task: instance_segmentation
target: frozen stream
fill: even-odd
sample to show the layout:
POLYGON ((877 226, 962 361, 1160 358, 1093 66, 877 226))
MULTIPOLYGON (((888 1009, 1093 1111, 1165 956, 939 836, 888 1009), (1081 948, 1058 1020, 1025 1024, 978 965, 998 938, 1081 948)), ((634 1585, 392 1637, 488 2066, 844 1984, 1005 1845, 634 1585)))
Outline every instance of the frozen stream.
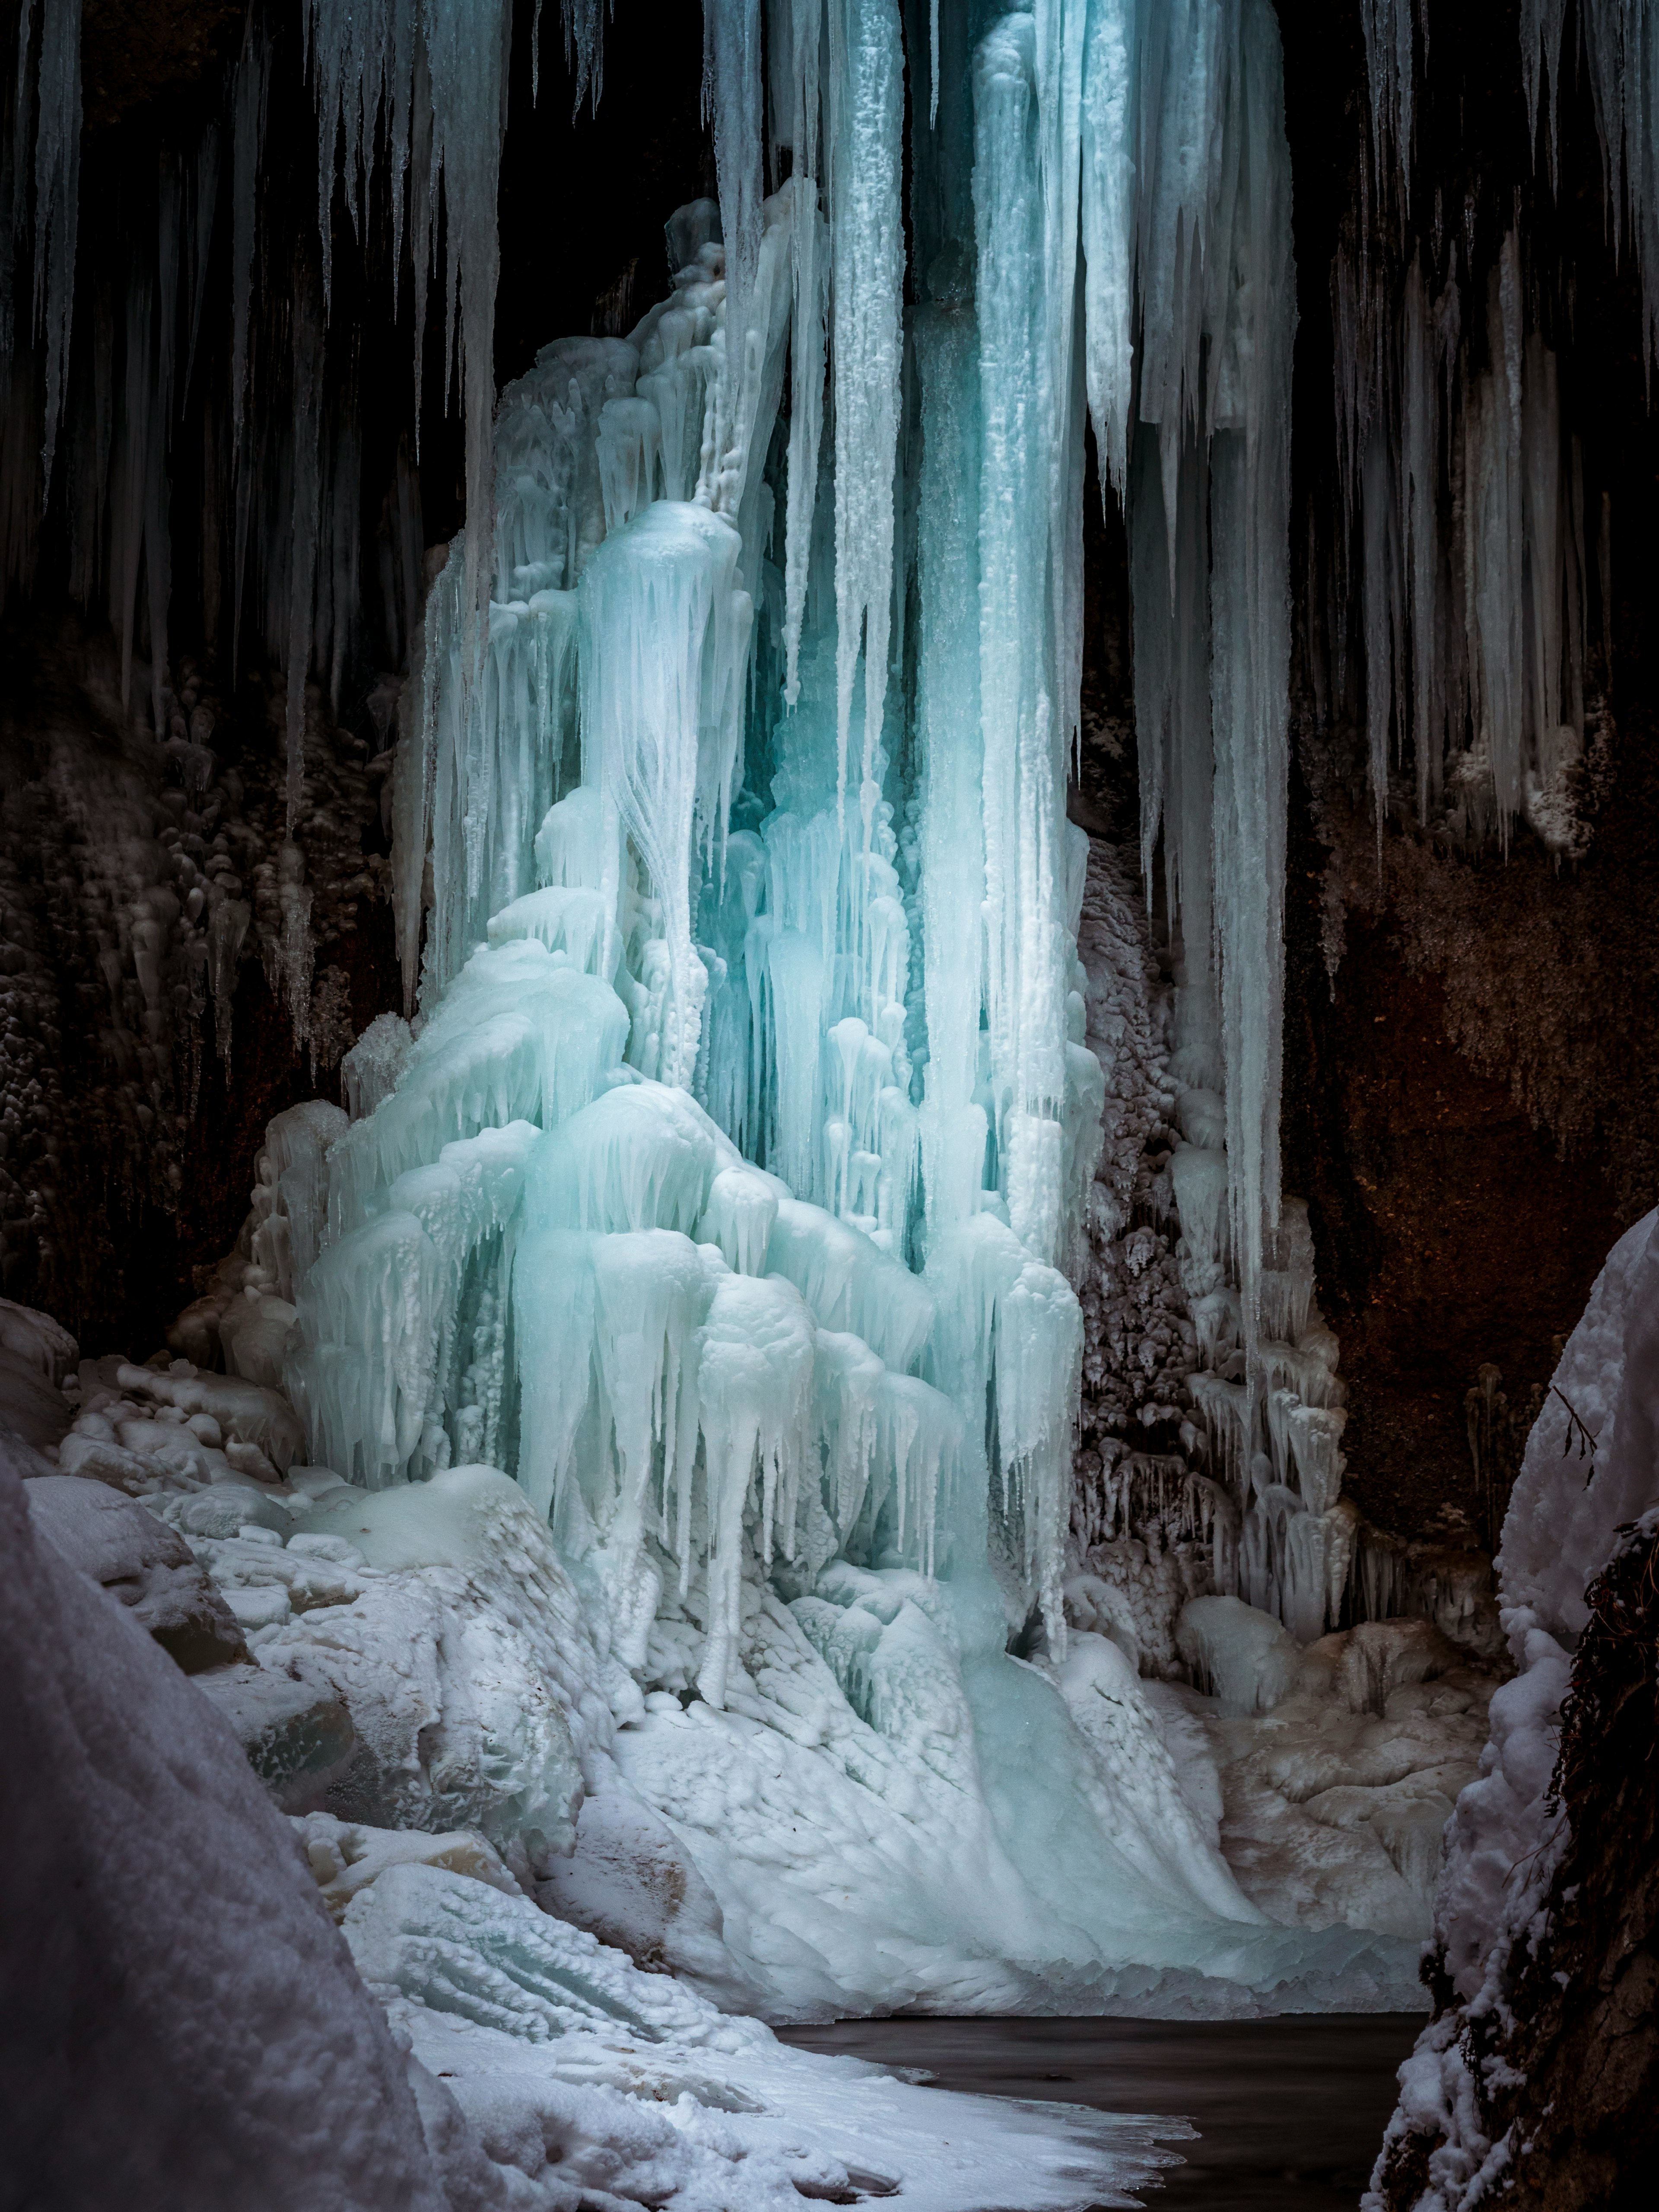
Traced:
POLYGON ((1169 2143, 1185 2162, 1170 2168, 1148 2205, 1179 2212, 1351 2212, 1366 2183, 1395 2099, 1395 2073, 1421 2025, 1419 2014, 1327 2014, 1222 2023, 1073 2019, 896 2019, 842 2021, 828 2027, 782 2030, 782 2039, 797 2047, 927 2069, 940 2088, 1024 2099, 1064 2099, 1127 2113, 1185 2116, 1199 2130, 1197 2141, 1169 2143))

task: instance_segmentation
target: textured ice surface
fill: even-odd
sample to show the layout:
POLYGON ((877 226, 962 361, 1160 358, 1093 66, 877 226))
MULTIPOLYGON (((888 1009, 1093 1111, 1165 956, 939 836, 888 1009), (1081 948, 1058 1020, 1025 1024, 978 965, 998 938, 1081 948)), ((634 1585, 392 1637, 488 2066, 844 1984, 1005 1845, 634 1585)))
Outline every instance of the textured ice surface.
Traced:
POLYGON ((637 1970, 616 1950, 475 1881, 427 1865, 391 1865, 346 1906, 343 1929, 361 1971, 428 2071, 443 2078, 492 2158, 538 2185, 525 2203, 570 2206, 575 2189, 695 2212, 769 2212, 806 2197, 896 2195, 927 2212, 969 2212, 991 2197, 1040 2211, 1133 2202, 1121 2192, 1156 2168, 1152 2124, 1061 2108, 939 2095, 850 2061, 813 2059, 781 2046, 758 2022, 724 2016, 677 1981, 637 1970))
MULTIPOLYGON (((1160 2163, 1147 2124, 935 2095, 858 2064, 783 2051, 757 2021, 731 2019, 677 1980, 647 1972, 531 1903, 478 1832, 395 1832, 319 1813, 289 1826, 268 1802, 224 1717, 133 1625, 130 1614, 33 1532, 18 1477, 0 1462, 0 1519, 16 1583, 0 1635, 8 1680, 19 1693, 3 1722, 7 1768, 37 1811, 15 1839, 12 1872, 35 1899, 67 1877, 78 1899, 74 1914, 23 1915, 9 1948, 6 2064, 19 2105, 8 2136, 8 2179, 64 2212, 106 2204, 112 2172, 132 2204, 264 2212, 574 2212, 581 2193, 680 2212, 778 2212, 814 2192, 893 2191, 936 2212, 971 2212, 986 2185, 1033 2208, 1131 2202, 1121 2191, 1160 2163)), ((482 1571, 492 1555, 493 1479, 451 1486, 393 1538, 381 1499, 359 1501, 371 1550, 394 1561, 440 1553, 482 1571)), ((389 1638, 381 1656, 389 1674, 403 1655, 389 1638)))

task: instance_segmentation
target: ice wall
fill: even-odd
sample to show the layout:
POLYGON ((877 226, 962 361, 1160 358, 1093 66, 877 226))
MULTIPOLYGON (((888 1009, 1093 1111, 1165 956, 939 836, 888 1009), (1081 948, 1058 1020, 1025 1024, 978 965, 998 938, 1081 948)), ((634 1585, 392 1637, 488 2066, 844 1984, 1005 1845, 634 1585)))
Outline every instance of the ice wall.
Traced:
POLYGON ((1149 9, 1141 29, 1135 244, 1139 270, 1139 424, 1133 435, 1129 502, 1144 871, 1149 881, 1161 828, 1171 913, 1180 918, 1191 1006, 1214 997, 1217 1030, 1193 1048, 1220 1051, 1225 1146, 1190 1171, 1212 1180, 1243 1285, 1244 1330, 1252 1344, 1261 1328, 1263 1242, 1278 1223, 1289 634, 1288 531, 1291 349, 1296 317, 1279 35, 1271 8, 1149 9))

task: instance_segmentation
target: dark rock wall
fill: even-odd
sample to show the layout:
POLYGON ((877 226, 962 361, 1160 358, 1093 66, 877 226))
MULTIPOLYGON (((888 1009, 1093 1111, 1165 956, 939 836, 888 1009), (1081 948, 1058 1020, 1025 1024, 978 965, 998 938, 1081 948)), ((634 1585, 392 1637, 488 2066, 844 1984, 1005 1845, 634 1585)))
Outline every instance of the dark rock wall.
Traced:
POLYGON ((1370 1519, 1407 1537, 1452 1508, 1492 1542, 1504 1486, 1476 1481, 1465 1402, 1484 1365, 1501 1373, 1510 1472, 1531 1406, 1616 1234, 1659 1200, 1659 766, 1653 529, 1659 450, 1642 358, 1640 301, 1632 267, 1614 256, 1589 94, 1570 65, 1563 94, 1559 192, 1532 159, 1515 5, 1427 6, 1428 75, 1419 81, 1413 210, 1470 239, 1477 268, 1500 229, 1518 222, 1531 296, 1560 360, 1563 414, 1582 441, 1589 520, 1609 497, 1612 593, 1603 611, 1611 664, 1593 634, 1588 688, 1605 702, 1591 744, 1589 849, 1577 862, 1557 860, 1520 824, 1508 850, 1458 848, 1415 824, 1411 757, 1395 760, 1388 813, 1379 829, 1367 787, 1355 571, 1336 465, 1334 264, 1347 225, 1370 224, 1369 252, 1386 258, 1397 223, 1371 164, 1361 10, 1282 0, 1300 307, 1295 392, 1296 610, 1284 1131, 1285 1188, 1310 1200, 1323 1310, 1340 1336, 1350 1397, 1348 1490, 1370 1519))
MULTIPOLYGON (((1539 2212, 1623 2212, 1650 2205, 1659 2165, 1659 1760, 1653 1749, 1659 1712, 1659 1540, 1635 1535, 1590 1590, 1591 1622, 1577 1648, 1553 1788, 1569 1839, 1540 1917, 1515 1945, 1493 2002, 1472 2008, 1458 2029, 1483 2137, 1510 2148, 1498 2185, 1502 2201, 1539 2212)), ((1412 2130, 1390 2142, 1376 2184, 1382 2212, 1413 2212, 1431 2181, 1430 2161, 1442 2138, 1412 2130)), ((1454 2010, 1443 1960, 1431 1958, 1424 1967, 1441 2019, 1454 2010)))

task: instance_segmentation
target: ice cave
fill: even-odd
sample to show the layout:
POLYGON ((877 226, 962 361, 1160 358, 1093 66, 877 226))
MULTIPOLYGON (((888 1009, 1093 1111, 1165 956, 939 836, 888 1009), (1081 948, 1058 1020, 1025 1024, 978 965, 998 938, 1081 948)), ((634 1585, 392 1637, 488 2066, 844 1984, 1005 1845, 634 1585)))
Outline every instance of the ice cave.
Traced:
POLYGON ((1159 2202, 1222 2212, 1619 2212, 1659 2173, 1659 0, 11 0, 0 30, 0 1630, 9 1864, 0 1956, 0 2212, 752 2212, 888 2198, 909 2212, 1070 2212, 1159 2202))

